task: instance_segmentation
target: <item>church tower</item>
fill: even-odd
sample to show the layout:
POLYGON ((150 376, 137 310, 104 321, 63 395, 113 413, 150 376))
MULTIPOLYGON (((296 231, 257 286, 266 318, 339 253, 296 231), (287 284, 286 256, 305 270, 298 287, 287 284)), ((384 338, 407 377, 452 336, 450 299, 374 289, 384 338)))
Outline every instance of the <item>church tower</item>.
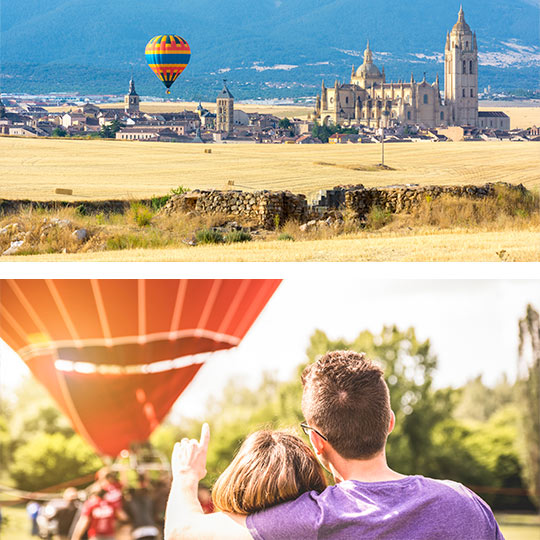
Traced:
POLYGON ((228 133, 232 132, 234 120, 234 98, 230 92, 226 85, 226 79, 224 79, 224 85, 222 90, 218 96, 216 103, 217 107, 216 122, 216 129, 219 131, 224 131, 228 133))
POLYGON ((140 101, 139 95, 136 92, 133 78, 131 78, 130 83, 129 89, 129 93, 125 96, 124 100, 125 106, 125 112, 129 115, 138 115, 140 111, 139 107, 140 101))
POLYGON ((448 122, 452 125, 469 125, 476 126, 478 122, 478 54, 476 36, 465 21, 463 9, 461 6, 458 19, 451 32, 447 36, 445 51, 445 83, 444 92, 448 113, 448 122))

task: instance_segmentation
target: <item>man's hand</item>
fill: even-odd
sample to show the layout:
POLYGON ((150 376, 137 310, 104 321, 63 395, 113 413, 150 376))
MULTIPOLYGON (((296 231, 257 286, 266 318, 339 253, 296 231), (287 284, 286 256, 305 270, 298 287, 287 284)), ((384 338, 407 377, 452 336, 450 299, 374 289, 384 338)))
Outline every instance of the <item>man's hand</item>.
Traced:
POLYGON ((206 466, 206 460, 208 447, 210 439, 210 432, 208 424, 204 423, 202 427, 200 441, 193 439, 189 440, 186 438, 179 443, 175 444, 172 456, 172 470, 173 478, 177 478, 182 475, 186 474, 191 476, 192 475, 196 478, 197 482, 203 479, 207 475, 206 466))

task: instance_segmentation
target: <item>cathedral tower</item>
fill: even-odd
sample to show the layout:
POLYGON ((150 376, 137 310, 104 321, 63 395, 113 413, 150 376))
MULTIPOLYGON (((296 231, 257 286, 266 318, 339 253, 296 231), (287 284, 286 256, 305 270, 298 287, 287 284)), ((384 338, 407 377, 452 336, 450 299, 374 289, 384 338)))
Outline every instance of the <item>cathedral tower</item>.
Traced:
POLYGON ((234 98, 230 92, 226 85, 226 81, 224 78, 224 85, 222 90, 218 96, 216 102, 217 106, 216 125, 216 129, 219 131, 224 131, 228 133, 232 132, 234 120, 234 98))
POLYGON ((131 78, 130 83, 129 89, 129 93, 125 96, 124 100, 125 106, 125 112, 129 115, 138 115, 140 111, 139 107, 140 101, 139 95, 136 92, 133 78, 131 78))
POLYGON ((445 103, 448 108, 448 123, 456 125, 471 125, 476 126, 478 122, 478 54, 476 36, 465 21, 464 13, 462 6, 459 11, 458 20, 451 31, 447 36, 445 51, 445 85, 444 89, 445 103))

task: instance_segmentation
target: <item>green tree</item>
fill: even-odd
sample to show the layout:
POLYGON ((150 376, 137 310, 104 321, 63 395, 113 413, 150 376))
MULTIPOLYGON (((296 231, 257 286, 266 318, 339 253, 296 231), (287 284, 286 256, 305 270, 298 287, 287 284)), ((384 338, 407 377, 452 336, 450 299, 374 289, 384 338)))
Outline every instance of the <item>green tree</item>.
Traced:
POLYGON ((459 389, 460 397, 455 410, 455 416, 457 419, 470 420, 475 420, 481 422, 486 422, 496 411, 505 406, 514 402, 514 387, 508 380, 507 376, 504 374, 494 387, 486 386, 482 381, 482 376, 479 376, 467 382, 464 386, 459 389))
POLYGON ((116 117, 113 121, 108 124, 102 126, 99 132, 99 136, 102 138, 115 138, 118 131, 124 127, 116 117))
POLYGON ((53 129, 52 133, 51 133, 53 137, 64 137, 67 135, 67 131, 61 126, 58 126, 53 129))
POLYGON ((10 474, 16 485, 20 489, 31 491, 37 491, 85 476, 98 470, 103 464, 101 460, 95 453, 92 448, 77 435, 67 437, 60 433, 50 434, 42 433, 22 445, 14 452, 13 459, 10 469, 10 474))
POLYGON ((280 119, 279 123, 279 127, 283 129, 289 129, 291 125, 291 124, 290 120, 286 117, 282 119, 280 119))
POLYGON ((519 322, 519 348, 518 371, 517 394, 521 412, 520 417, 521 436, 523 448, 523 454, 524 474, 530 491, 540 510, 540 318, 539 314, 532 306, 528 304, 525 315, 519 322))

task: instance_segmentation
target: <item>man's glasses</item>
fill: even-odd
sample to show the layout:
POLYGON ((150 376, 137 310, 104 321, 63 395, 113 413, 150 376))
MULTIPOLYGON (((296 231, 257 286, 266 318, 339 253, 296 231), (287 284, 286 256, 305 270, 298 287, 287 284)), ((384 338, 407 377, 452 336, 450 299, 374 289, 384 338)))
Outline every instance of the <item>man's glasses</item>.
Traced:
POLYGON ((309 437, 309 430, 313 431, 319 435, 322 439, 328 442, 328 438, 322 434, 316 429, 303 422, 300 425, 304 433, 309 437))

